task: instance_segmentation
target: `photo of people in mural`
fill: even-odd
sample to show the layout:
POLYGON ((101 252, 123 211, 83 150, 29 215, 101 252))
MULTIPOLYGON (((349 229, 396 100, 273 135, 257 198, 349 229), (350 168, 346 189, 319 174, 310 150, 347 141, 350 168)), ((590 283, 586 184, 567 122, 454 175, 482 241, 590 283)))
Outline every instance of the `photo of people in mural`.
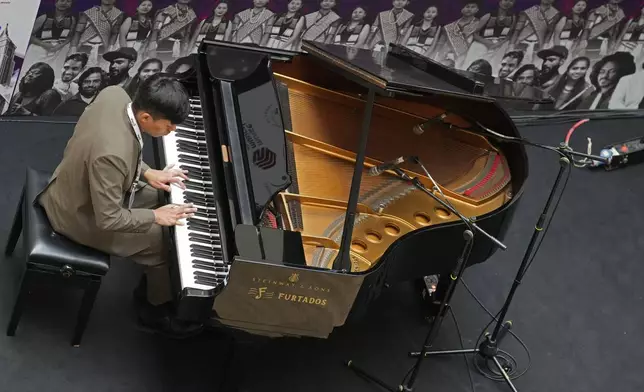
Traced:
POLYGON ((0 115, 4 114, 7 108, 18 79, 29 43, 30 39, 31 25, 36 16, 36 14, 41 0, 0 0, 0 115))
MULTIPOLYGON (((385 50, 391 42, 402 45, 427 58, 470 74, 503 81, 502 95, 523 98, 552 98, 555 110, 644 109, 644 3, 633 0, 475 0, 42 0, 18 82, 5 115, 55 115, 78 116, 104 86, 121 85, 132 95, 140 82, 154 73, 167 71, 172 63, 175 70, 185 57, 196 52, 201 40, 228 41, 298 51, 304 39, 377 52, 385 50)), ((495 95, 493 87, 486 92, 495 95)))

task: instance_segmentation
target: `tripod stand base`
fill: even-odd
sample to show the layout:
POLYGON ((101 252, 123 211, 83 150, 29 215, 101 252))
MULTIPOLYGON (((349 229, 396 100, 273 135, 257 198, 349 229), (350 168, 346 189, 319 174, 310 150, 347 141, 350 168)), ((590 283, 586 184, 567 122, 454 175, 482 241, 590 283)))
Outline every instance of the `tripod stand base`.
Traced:
POLYGON ((518 372, 518 365, 516 359, 514 358, 508 353, 502 350, 498 350, 497 354, 492 357, 485 357, 481 355, 477 355, 473 360, 475 366, 478 371, 487 378, 496 381, 507 381, 503 374, 504 372, 510 379, 518 372), (499 370, 502 369, 503 373, 499 370))
MULTIPOLYGON (((480 343, 479 348, 454 350, 428 351, 424 353, 424 357, 446 355, 475 354, 473 361, 476 368, 482 375, 491 380, 500 382, 505 381, 513 392, 518 392, 512 382, 512 377, 518 372, 518 365, 516 359, 508 353, 498 348, 500 341, 491 340, 491 335, 487 334, 485 340, 480 343)), ((507 321, 503 324, 504 328, 499 336, 502 340, 506 332, 511 328, 511 322, 507 321)), ((423 352, 410 352, 409 357, 418 357, 423 355, 423 352)))
POLYGON ((379 385, 386 390, 392 392, 411 392, 411 389, 402 389, 401 390, 402 386, 395 388, 390 386, 383 381, 376 377, 370 374, 357 365, 351 360, 348 360, 345 364, 348 368, 352 369, 356 374, 365 379, 379 385))

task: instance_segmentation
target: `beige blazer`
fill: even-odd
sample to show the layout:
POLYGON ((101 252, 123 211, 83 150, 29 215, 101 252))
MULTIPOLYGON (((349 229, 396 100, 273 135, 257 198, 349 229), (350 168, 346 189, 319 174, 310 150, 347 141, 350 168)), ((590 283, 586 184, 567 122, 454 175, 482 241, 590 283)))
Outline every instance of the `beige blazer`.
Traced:
MULTIPOLYGON (((118 86, 112 86, 104 89, 82 114, 65 149, 63 158, 56 169, 48 186, 40 197, 40 203, 45 209, 53 228, 58 232, 79 243, 116 255, 127 255, 139 249, 122 249, 126 244, 119 240, 123 233, 147 233, 156 221, 152 209, 127 209, 127 193, 133 182, 141 149, 126 112, 127 104, 132 101, 124 89, 118 86)), ((144 164, 142 172, 149 167, 144 164)))

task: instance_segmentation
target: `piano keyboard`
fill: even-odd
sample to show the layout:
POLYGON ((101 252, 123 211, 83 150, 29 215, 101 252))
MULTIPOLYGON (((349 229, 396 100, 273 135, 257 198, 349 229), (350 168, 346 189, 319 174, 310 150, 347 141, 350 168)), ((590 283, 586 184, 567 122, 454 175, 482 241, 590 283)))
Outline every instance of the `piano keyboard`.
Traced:
POLYGON ((187 188, 184 190, 176 186, 171 187, 170 202, 174 204, 192 203, 198 210, 192 218, 187 218, 184 226, 175 226, 174 232, 178 266, 182 289, 187 288, 210 290, 226 284, 230 265, 224 262, 209 162, 200 102, 198 98, 190 100, 191 112, 188 119, 172 133, 162 138, 166 164, 173 164, 183 170, 187 170, 188 181, 183 181, 187 188))

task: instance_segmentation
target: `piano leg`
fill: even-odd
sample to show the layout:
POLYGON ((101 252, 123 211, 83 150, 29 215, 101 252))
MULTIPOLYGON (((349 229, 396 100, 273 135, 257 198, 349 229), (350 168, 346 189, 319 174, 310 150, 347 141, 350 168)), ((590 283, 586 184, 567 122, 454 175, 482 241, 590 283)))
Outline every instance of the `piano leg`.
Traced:
POLYGON ((428 352, 428 348, 432 346, 440 328, 445 315, 446 314, 455 289, 468 264, 467 262, 471 253, 474 233, 468 227, 463 233, 465 241, 461 255, 458 259, 453 272, 449 274, 442 274, 449 282, 445 291, 445 294, 441 300, 437 315, 432 321, 431 327, 426 336, 421 350, 416 357, 416 362, 409 374, 405 376, 400 384, 396 387, 390 386, 375 376, 369 373, 357 366, 350 360, 345 364, 350 368, 358 375, 371 381, 390 391, 396 391, 409 392, 413 391, 414 385, 419 374, 422 363, 428 352))
POLYGON ((222 346, 225 345, 225 351, 224 367, 221 369, 224 375, 217 389, 217 392, 238 392, 243 390, 243 380, 253 378, 247 377, 247 369, 251 369, 250 362, 253 358, 257 358, 256 351, 263 346, 260 343, 268 342, 270 339, 264 337, 252 335, 242 331, 226 328, 216 327, 214 330, 226 336, 221 339, 222 346))

